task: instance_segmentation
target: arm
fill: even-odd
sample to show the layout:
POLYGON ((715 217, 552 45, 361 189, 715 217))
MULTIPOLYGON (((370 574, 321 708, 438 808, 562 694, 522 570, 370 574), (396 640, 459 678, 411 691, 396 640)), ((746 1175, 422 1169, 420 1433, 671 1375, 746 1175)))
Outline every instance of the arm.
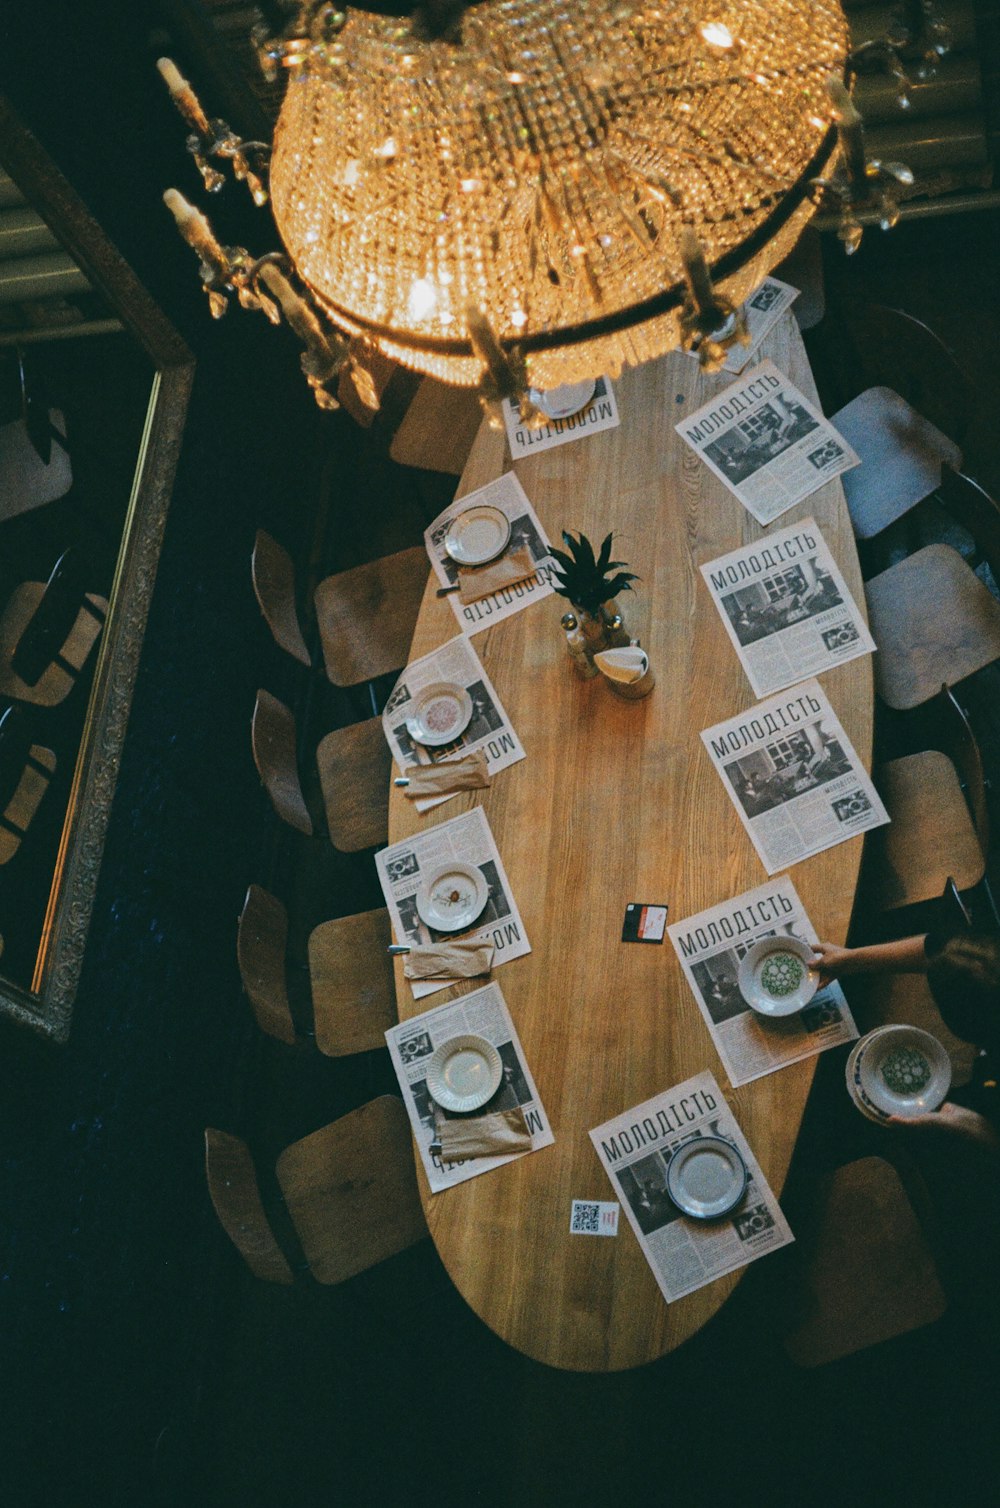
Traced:
POLYGON ((977 1145, 996 1157, 1000 1154, 1000 1140, 994 1127, 984 1116, 968 1108, 946 1101, 938 1110, 916 1117, 906 1117, 894 1115, 890 1118, 890 1124, 899 1128, 916 1129, 920 1135, 936 1132, 945 1133, 977 1145))
POLYGON ((883 972, 908 973, 926 973, 928 962, 925 951, 925 934, 853 949, 826 942, 813 944, 814 962, 820 969, 822 983, 851 974, 883 972))

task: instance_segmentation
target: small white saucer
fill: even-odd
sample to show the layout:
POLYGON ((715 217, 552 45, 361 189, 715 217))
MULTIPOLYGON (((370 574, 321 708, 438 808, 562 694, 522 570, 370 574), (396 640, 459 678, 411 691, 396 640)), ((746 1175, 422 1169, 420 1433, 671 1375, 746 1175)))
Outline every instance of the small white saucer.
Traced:
POLYGON ((772 1018, 789 1016, 804 1008, 816 993, 820 975, 809 963, 814 949, 796 938, 782 935, 763 938, 751 946, 741 961, 738 972, 738 986, 746 1002, 760 1015, 772 1018))
POLYGON ((460 931, 472 924, 484 909, 489 893, 485 878, 479 868, 453 861, 439 867, 426 878, 417 892, 415 899, 417 912, 426 925, 438 931, 460 931))
POLYGON ((692 1218, 707 1220, 717 1219, 734 1209, 743 1198, 749 1178, 747 1167, 736 1147, 721 1138, 699 1137, 686 1142, 675 1152, 668 1165, 666 1175, 667 1193, 675 1205, 692 1218))
POLYGON ((578 413, 590 402, 596 387, 596 380, 591 379, 583 382, 562 385, 546 391, 530 388, 529 395, 532 403, 551 419, 560 419, 570 417, 578 413))
POLYGON ((412 739, 424 746, 433 747, 451 743, 464 731, 472 718, 473 706, 468 690, 456 683, 442 682, 429 684, 416 694, 406 721, 406 727, 412 739))
POLYGON ((485 564, 501 555, 509 542, 511 531, 510 521, 500 509, 488 504, 475 504, 457 514, 452 521, 444 541, 445 550, 452 560, 461 565, 474 566, 485 564))
POLYGON ((428 1092, 443 1109, 458 1113, 472 1111, 487 1103, 499 1086, 502 1075, 502 1061, 496 1046, 478 1035, 464 1034, 448 1039, 437 1048, 427 1064, 426 1083, 428 1092))

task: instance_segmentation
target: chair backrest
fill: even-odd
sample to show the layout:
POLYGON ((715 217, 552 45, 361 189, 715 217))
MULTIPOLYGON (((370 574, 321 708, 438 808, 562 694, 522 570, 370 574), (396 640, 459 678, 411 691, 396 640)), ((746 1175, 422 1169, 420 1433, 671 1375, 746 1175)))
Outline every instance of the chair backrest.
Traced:
POLYGON ((311 666, 311 658, 302 633, 296 609, 294 567, 290 554, 264 530, 257 530, 251 563, 253 588, 262 613, 278 645, 304 665, 311 666))
POLYGON ((330 839, 335 847, 345 852, 355 852, 388 842, 388 808, 392 758, 379 717, 371 718, 328 733, 317 746, 316 759, 323 796, 330 839))
POLYGON ((292 1271, 276 1240, 262 1203, 255 1168, 247 1145, 240 1138, 213 1128, 205 1130, 206 1174, 210 1196, 220 1222, 253 1273, 261 1279, 288 1285, 293 1282, 292 1271))
POLYGON ((57 561, 49 577, 38 605, 22 633, 11 660, 11 668, 25 685, 34 687, 66 645, 82 608, 103 622, 103 611, 88 602, 86 590, 74 552, 68 549, 57 561))
POLYGON ((258 690, 251 731, 254 762, 277 815, 298 831, 311 836, 313 832, 313 824, 305 802, 298 771, 295 721, 291 710, 281 701, 265 690, 258 690))
POLYGON ((280 900, 255 884, 250 884, 237 928, 237 958, 243 986, 249 998, 259 1027, 266 1033, 286 1043, 294 1044, 297 1038, 287 993, 286 962, 288 920, 286 908, 280 900))
POLYGON ((409 1122, 405 1108, 397 1097, 385 1094, 287 1148, 277 1160, 277 1177, 310 1268, 318 1283, 337 1284, 415 1243, 427 1230, 418 1192, 409 1122))
POLYGON ((928 326, 903 311, 876 304, 864 304, 846 312, 851 336, 861 370, 859 390, 874 386, 888 386, 954 441, 960 445, 977 397, 975 385, 940 338, 928 326))
POLYGON ((317 1048, 328 1056, 340 1056, 385 1047, 385 1031, 396 1024, 397 1019, 393 964, 387 950, 393 939, 388 911, 384 908, 323 922, 312 931, 307 945, 317 1048))
POLYGON ((938 499, 951 517, 972 536, 981 555, 987 560, 996 582, 1000 585, 1000 506, 977 482, 948 466, 943 464, 940 485, 937 490, 938 499))
POLYGON ((20 783, 32 746, 32 735, 29 721, 21 708, 11 706, 0 716, 0 814, 6 811, 20 783))
POLYGON ((984 860, 988 857, 990 841, 990 821, 986 795, 984 769, 980 749, 967 715, 949 686, 943 684, 935 703, 941 744, 958 772, 984 860))

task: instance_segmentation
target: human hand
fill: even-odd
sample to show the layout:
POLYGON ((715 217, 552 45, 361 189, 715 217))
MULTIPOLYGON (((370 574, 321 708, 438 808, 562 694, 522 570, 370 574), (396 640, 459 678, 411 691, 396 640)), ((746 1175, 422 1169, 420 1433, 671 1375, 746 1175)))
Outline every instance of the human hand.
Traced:
POLYGON ((813 957, 810 961, 813 967, 817 967, 820 972, 820 988, 824 988, 842 974, 850 971, 854 950, 827 942, 821 941, 810 945, 813 951, 813 957))
POLYGON ((1000 1138, 990 1121, 980 1114, 968 1108, 946 1101, 938 1110, 914 1117, 895 1115, 889 1116, 889 1124, 900 1128, 917 1129, 920 1135, 935 1131, 958 1137, 986 1148, 995 1155, 1000 1155, 1000 1138))

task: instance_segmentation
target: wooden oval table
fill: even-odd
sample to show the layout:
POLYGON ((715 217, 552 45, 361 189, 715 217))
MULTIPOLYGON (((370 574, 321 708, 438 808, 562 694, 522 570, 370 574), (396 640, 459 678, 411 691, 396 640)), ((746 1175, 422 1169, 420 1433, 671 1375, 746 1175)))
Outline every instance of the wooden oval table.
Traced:
MULTIPOLYGON (((456 1286, 477 1314, 510 1345, 549 1365, 580 1370, 617 1370, 650 1361, 684 1342, 720 1308, 740 1277, 731 1274, 668 1306, 625 1219, 613 1240, 569 1235, 571 1200, 615 1197, 587 1134, 592 1127, 707 1068, 713 1070, 774 1191, 783 1187, 816 1063, 798 1062, 733 1092, 671 946, 624 946, 619 939, 628 901, 667 902, 673 922, 762 883, 767 877, 698 736, 705 729, 756 701, 698 570, 700 564, 766 534, 676 434, 673 425, 734 379, 702 373, 696 360, 677 352, 622 375, 616 384, 621 426, 527 458, 514 468, 553 542, 563 528, 584 530, 596 543, 613 528, 616 555, 642 576, 620 602, 629 629, 648 650, 658 683, 647 699, 628 703, 611 694, 601 678, 584 682, 571 669, 558 619, 568 604, 553 595, 472 639, 526 749, 526 759, 499 775, 489 791, 461 794, 422 818, 394 791, 390 811, 390 842, 483 802, 533 949, 496 972, 554 1131, 556 1144, 432 1197, 418 1168, 430 1234, 456 1286)), ((846 936, 861 854, 860 836, 793 867, 794 884, 820 936, 840 942, 846 936)), ((823 675, 824 689, 861 757, 871 757, 872 661, 866 656, 823 675)), ((860 606, 865 600, 841 484, 834 480, 779 520, 775 528, 815 515, 860 606)), ((761 348, 814 401, 815 388, 797 327, 786 315, 761 348)), ((424 655, 456 634, 455 619, 432 574, 415 633, 411 657, 424 655)), ((456 494, 468 493, 512 466, 505 438, 482 427, 456 494)), ((469 989, 465 982, 415 1003, 400 971, 396 981, 401 1020, 469 989)))

